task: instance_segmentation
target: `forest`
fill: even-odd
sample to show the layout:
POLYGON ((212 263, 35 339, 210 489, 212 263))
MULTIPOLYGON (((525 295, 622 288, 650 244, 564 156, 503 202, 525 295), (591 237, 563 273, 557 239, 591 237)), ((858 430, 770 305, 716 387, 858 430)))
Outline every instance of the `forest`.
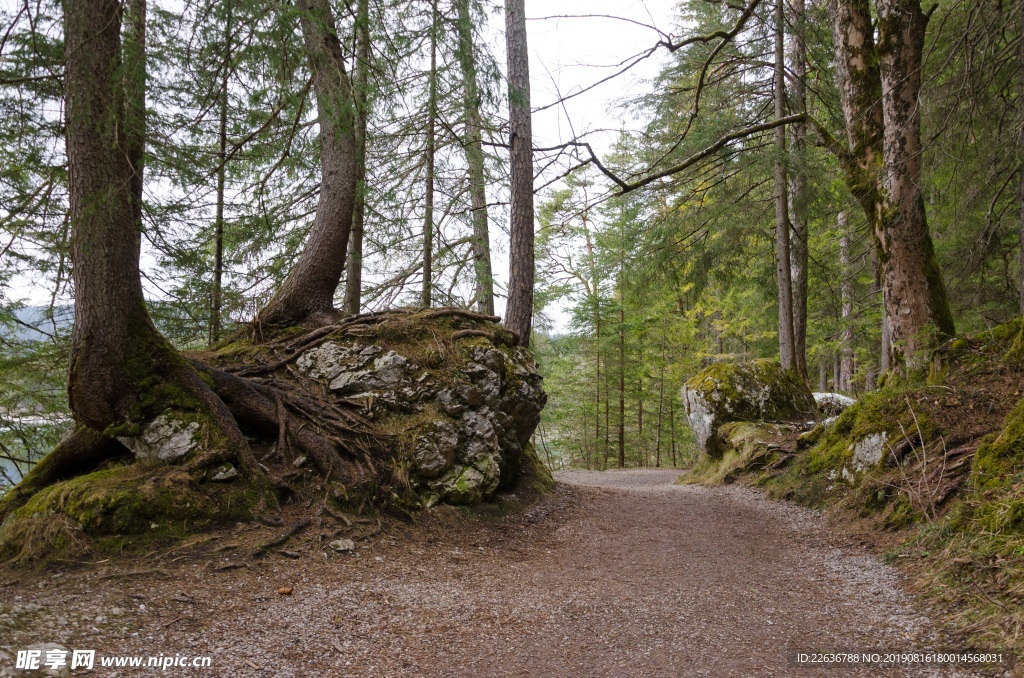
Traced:
MULTIPOLYGON (((772 4, 682 3, 630 65, 663 52, 669 55, 646 93, 620 104, 643 127, 621 132, 609 157, 595 157, 585 135, 534 153, 536 207, 536 341, 551 397, 540 433, 556 466, 661 465, 693 452, 676 395, 684 380, 717 356, 780 356, 820 391, 864 392, 890 367, 890 352, 931 326, 936 337, 979 331, 1006 321, 1022 309, 1019 195, 1019 61, 1011 7, 1003 3, 899 3, 892 11, 918 21, 916 41, 874 35, 880 25, 868 3, 851 3, 839 19, 864 35, 878 55, 862 65, 832 19, 830 2, 792 3, 777 17, 772 4), (901 220, 916 241, 918 284, 886 278, 885 201, 923 208, 901 220), (881 92, 887 77, 899 80, 911 102, 905 159, 885 156, 885 113, 881 92), (926 304, 909 314, 908 328, 890 328, 883 289, 908 284, 926 304), (891 196, 885 180, 911 193, 891 196), (921 82, 901 80, 909 69, 921 82)), ((266 306, 302 250, 319 197, 317 116, 295 17, 273 12, 270 4, 238 1, 138 7, 144 62, 140 76, 145 175, 141 207, 142 273, 148 313, 174 347, 192 349, 214 344, 266 306)), ((494 309, 491 243, 509 253, 508 95, 487 6, 455 1, 451 6, 355 6, 335 16, 353 96, 357 191, 336 304, 350 313, 406 305, 494 309)), ((12 4, 4 13, 3 277, 4 455, 35 460, 54 445, 69 415, 65 389, 74 295, 67 153, 64 148, 63 18, 58 3, 12 4), (39 427, 40 416, 61 423, 39 427)))
POLYGON ((744 483, 773 496, 870 520, 875 532, 897 531, 930 569, 952 610, 975 610, 953 624, 982 647, 1017 647, 1024 591, 1024 0, 682 0, 667 10, 639 0, 606 10, 552 2, 550 8, 524 0, 0 0, 0 562, 82 561, 86 556, 168 547, 193 535, 281 511, 295 523, 280 539, 252 545, 251 558, 301 556, 280 548, 313 525, 336 553, 444 503, 462 508, 618 481, 589 471, 663 469, 690 484, 744 483), (638 52, 552 75, 533 41, 542 29, 581 33, 600 24, 646 36, 638 52), (600 91, 608 126, 575 121, 573 105, 600 91), (756 415, 740 414, 744 388, 762 389, 756 415), (376 520, 377 532, 351 536, 357 525, 376 520), (558 139, 549 139, 546 115, 558 118, 558 139))

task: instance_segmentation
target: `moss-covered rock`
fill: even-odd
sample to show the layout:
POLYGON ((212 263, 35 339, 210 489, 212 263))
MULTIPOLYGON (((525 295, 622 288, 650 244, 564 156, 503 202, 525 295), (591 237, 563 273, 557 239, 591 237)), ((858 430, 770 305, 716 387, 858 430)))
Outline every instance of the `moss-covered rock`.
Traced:
POLYGON ((782 370, 778 363, 770 360, 757 360, 749 362, 713 364, 687 381, 682 390, 682 397, 689 422, 701 450, 712 455, 720 455, 725 448, 719 433, 720 427, 727 422, 744 421, 786 421, 814 416, 816 412, 815 402, 807 386, 798 379, 782 370))
POLYGON ((360 414, 397 433, 396 462, 404 469, 410 503, 429 506, 440 501, 453 504, 473 504, 490 498, 499 487, 512 487, 519 475, 523 452, 536 427, 546 398, 531 354, 523 349, 470 334, 441 356, 423 349, 412 332, 404 341, 375 342, 337 337, 305 352, 295 363, 303 374, 324 384, 325 389, 360 405, 360 414))
POLYGON ((180 535, 231 519, 249 519, 254 508, 274 499, 267 487, 261 492, 254 485, 242 483, 203 483, 180 467, 149 462, 115 466, 56 483, 35 494, 26 504, 12 513, 0 526, 0 559, 27 560, 80 555, 88 550, 123 546, 125 538, 152 541, 180 535))

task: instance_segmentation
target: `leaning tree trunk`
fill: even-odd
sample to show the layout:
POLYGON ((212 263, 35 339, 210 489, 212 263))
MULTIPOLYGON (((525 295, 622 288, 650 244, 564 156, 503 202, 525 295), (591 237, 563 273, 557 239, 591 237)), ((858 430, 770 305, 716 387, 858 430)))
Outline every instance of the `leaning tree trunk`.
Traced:
POLYGON ((872 19, 868 0, 833 0, 831 11, 833 35, 837 53, 836 60, 837 79, 846 127, 848 147, 840 157, 849 188, 862 207, 877 244, 880 238, 879 209, 879 182, 881 174, 883 129, 881 77, 874 43, 872 19))
POLYGON ((345 68, 344 56, 329 0, 299 0, 300 20, 317 102, 322 176, 316 215, 304 249, 279 290, 258 316, 256 325, 272 325, 300 321, 316 313, 333 311, 333 300, 344 269, 357 189, 355 117, 352 86, 345 68))
MULTIPOLYGON (((806 353, 808 278, 808 256, 807 185, 805 159, 806 122, 800 121, 792 125, 792 155, 796 160, 795 167, 790 167, 790 219, 792 227, 790 235, 790 253, 794 355, 796 369, 806 382, 808 375, 806 353)), ((791 24, 793 28, 791 42, 792 100, 794 104, 794 113, 806 113, 806 47, 804 33, 804 0, 792 0, 791 5, 791 24)))
POLYGON ((511 239, 510 256, 510 277, 505 325, 518 335, 521 345, 529 346, 532 327, 534 280, 534 214, 533 191, 532 128, 530 101, 530 85, 524 0, 506 0, 506 27, 510 139, 511 207, 510 230, 511 239))
POLYGON ((477 310, 483 314, 494 315, 493 275, 491 263, 483 147, 482 142, 482 124, 480 112, 480 99, 470 13, 468 0, 456 0, 459 43, 458 55, 463 79, 466 139, 464 143, 468 169, 473 228, 473 253, 476 285, 475 294, 477 310))
MULTIPOLYGON (((774 166, 776 230, 776 262, 777 272, 780 362, 783 370, 788 372, 795 369, 795 349, 794 345, 790 245, 787 180, 785 161, 786 141, 786 127, 781 125, 775 129, 776 158, 774 166)), ((783 0, 776 0, 775 23, 775 65, 774 88, 775 119, 782 119, 785 115, 785 103, 784 24, 785 20, 783 0)))
POLYGON ((890 344, 891 364, 896 369, 918 372, 927 367, 930 349, 935 347, 941 338, 954 336, 955 329, 943 281, 928 229, 921 186, 922 164, 920 101, 922 58, 927 18, 921 9, 919 0, 878 0, 880 38, 878 48, 883 96, 884 136, 883 140, 884 176, 881 225, 882 279, 886 315, 891 333, 890 344))

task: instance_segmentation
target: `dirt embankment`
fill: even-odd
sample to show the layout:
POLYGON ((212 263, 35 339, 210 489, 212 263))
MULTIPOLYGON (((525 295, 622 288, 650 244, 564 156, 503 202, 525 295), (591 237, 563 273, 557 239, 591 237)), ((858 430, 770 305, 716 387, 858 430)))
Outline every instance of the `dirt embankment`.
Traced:
MULTIPOLYGON (((258 525, 243 525, 206 544, 123 564, 99 563, 54 574, 35 575, 9 570, 0 572, 0 652, 0 676, 13 665, 13 651, 41 641, 98 651, 98 655, 209 655, 214 666, 202 675, 429 675, 488 676, 492 675, 621 676, 878 675, 877 666, 846 670, 797 667, 792 658, 797 651, 913 651, 945 647, 923 612, 902 593, 896 574, 859 548, 842 545, 814 515, 790 505, 766 501, 749 489, 675 486, 675 471, 561 472, 558 493, 523 514, 470 518, 451 506, 432 510, 420 526, 391 529, 356 543, 355 555, 327 554, 315 526, 268 556, 253 560, 234 555, 273 532, 258 525), (277 593, 284 586, 294 588, 291 596, 277 593)), ((964 671, 902 668, 886 675, 964 675, 964 671)), ((109 668, 98 675, 120 675, 109 668)))

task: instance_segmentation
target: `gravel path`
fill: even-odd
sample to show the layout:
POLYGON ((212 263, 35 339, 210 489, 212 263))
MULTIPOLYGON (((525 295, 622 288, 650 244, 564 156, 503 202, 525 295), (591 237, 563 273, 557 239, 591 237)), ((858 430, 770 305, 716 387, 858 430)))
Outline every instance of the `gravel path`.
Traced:
MULTIPOLYGON (((296 561, 275 554, 254 562, 212 550, 176 557, 173 552, 109 569, 102 563, 4 586, 4 578, 19 575, 0 571, 0 651, 0 676, 12 665, 11 651, 36 642, 59 642, 68 647, 97 649, 99 655, 210 655, 213 668, 202 671, 167 670, 166 675, 551 676, 698 676, 879 675, 878 667, 851 669, 797 667, 792 658, 797 651, 920 651, 938 646, 931 627, 902 592, 895 573, 862 551, 836 547, 822 522, 806 511, 766 500, 747 488, 676 487, 674 471, 637 470, 617 472, 561 472, 557 494, 526 513, 503 518, 467 519, 455 509, 442 509, 415 528, 394 529, 358 544, 356 556, 325 555, 314 531, 289 544, 296 561), (277 595, 279 586, 294 587, 293 595, 277 595), (215 570, 245 561, 245 568, 215 570)), ((218 543, 268 534, 266 528, 242 524, 218 543)), ((954 675, 901 668, 885 675, 954 675)), ((99 669, 92 675, 139 675, 138 671, 99 669)))

